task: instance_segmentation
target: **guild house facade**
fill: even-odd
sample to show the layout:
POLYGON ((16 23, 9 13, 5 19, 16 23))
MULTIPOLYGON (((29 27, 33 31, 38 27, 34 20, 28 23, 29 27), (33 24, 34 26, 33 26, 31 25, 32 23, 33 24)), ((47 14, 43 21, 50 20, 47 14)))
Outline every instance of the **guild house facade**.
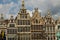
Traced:
POLYGON ((32 17, 30 15, 29 13, 27 13, 27 9, 25 8, 25 5, 24 5, 24 0, 22 0, 22 5, 21 5, 22 6, 17 16, 16 16, 16 18, 14 19, 14 17, 11 15, 10 19, 4 19, 3 14, 1 14, 1 16, 0 16, 0 40, 2 39, 4 40, 5 39, 5 40, 57 40, 59 38, 58 35, 56 36, 56 32, 58 34, 58 32, 60 32, 60 31, 58 30, 59 28, 58 27, 60 27, 60 26, 58 26, 60 24, 60 19, 57 20, 55 20, 52 17, 49 11, 47 13, 44 17, 41 16, 41 12, 38 11, 38 8, 36 8, 34 9, 35 11, 33 12, 32 17), (4 38, 5 37, 5 38, 4 38), (4 38, 4 39, 3 38, 4 38))

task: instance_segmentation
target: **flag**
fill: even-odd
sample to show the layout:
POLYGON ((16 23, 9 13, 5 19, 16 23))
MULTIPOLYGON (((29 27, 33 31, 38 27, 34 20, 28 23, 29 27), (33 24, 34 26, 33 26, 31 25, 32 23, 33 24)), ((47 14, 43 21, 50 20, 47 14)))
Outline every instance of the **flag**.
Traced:
POLYGON ((1 32, 2 38, 4 37, 4 31, 1 32))
POLYGON ((6 40, 6 36, 4 31, 1 32, 2 38, 4 40, 6 40))

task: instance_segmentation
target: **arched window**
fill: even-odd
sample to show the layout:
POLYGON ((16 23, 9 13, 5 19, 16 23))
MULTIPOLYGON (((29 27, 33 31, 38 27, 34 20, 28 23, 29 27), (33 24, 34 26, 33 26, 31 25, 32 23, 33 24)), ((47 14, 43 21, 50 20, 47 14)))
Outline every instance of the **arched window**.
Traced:
POLYGON ((38 23, 38 20, 36 18, 36 23, 38 23))

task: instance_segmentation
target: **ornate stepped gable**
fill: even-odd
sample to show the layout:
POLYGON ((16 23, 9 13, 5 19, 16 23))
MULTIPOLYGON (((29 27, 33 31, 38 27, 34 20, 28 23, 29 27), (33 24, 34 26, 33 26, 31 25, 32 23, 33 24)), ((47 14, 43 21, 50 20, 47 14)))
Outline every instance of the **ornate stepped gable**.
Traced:
POLYGON ((36 23, 39 25, 43 25, 44 24, 44 20, 42 16, 41 18, 41 13, 39 13, 38 8, 35 8, 35 10, 31 19, 32 25, 36 23))
POLYGON ((30 19, 30 16, 28 12, 27 14, 27 9, 26 9, 24 4, 24 0, 22 0, 22 7, 19 12, 16 18, 15 19, 15 20, 22 19, 30 19))
POLYGON ((45 19, 46 24, 55 24, 55 21, 52 17, 50 13, 50 11, 48 11, 48 14, 44 17, 45 19))

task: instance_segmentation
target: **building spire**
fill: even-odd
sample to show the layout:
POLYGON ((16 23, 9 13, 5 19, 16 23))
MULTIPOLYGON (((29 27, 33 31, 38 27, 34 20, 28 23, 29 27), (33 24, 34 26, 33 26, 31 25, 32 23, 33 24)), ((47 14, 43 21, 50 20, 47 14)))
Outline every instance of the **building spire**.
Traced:
POLYGON ((19 12, 22 13, 26 13, 25 5, 24 4, 24 0, 22 0, 22 2, 21 6, 22 6, 19 12))
POLYGON ((24 2, 24 0, 22 0, 22 9, 26 8, 25 7, 24 2))
POLYGON ((49 8, 47 11, 47 15, 49 19, 50 18, 53 16, 51 16, 51 12, 49 8))
POLYGON ((50 15, 50 10, 48 10, 48 15, 50 15))

